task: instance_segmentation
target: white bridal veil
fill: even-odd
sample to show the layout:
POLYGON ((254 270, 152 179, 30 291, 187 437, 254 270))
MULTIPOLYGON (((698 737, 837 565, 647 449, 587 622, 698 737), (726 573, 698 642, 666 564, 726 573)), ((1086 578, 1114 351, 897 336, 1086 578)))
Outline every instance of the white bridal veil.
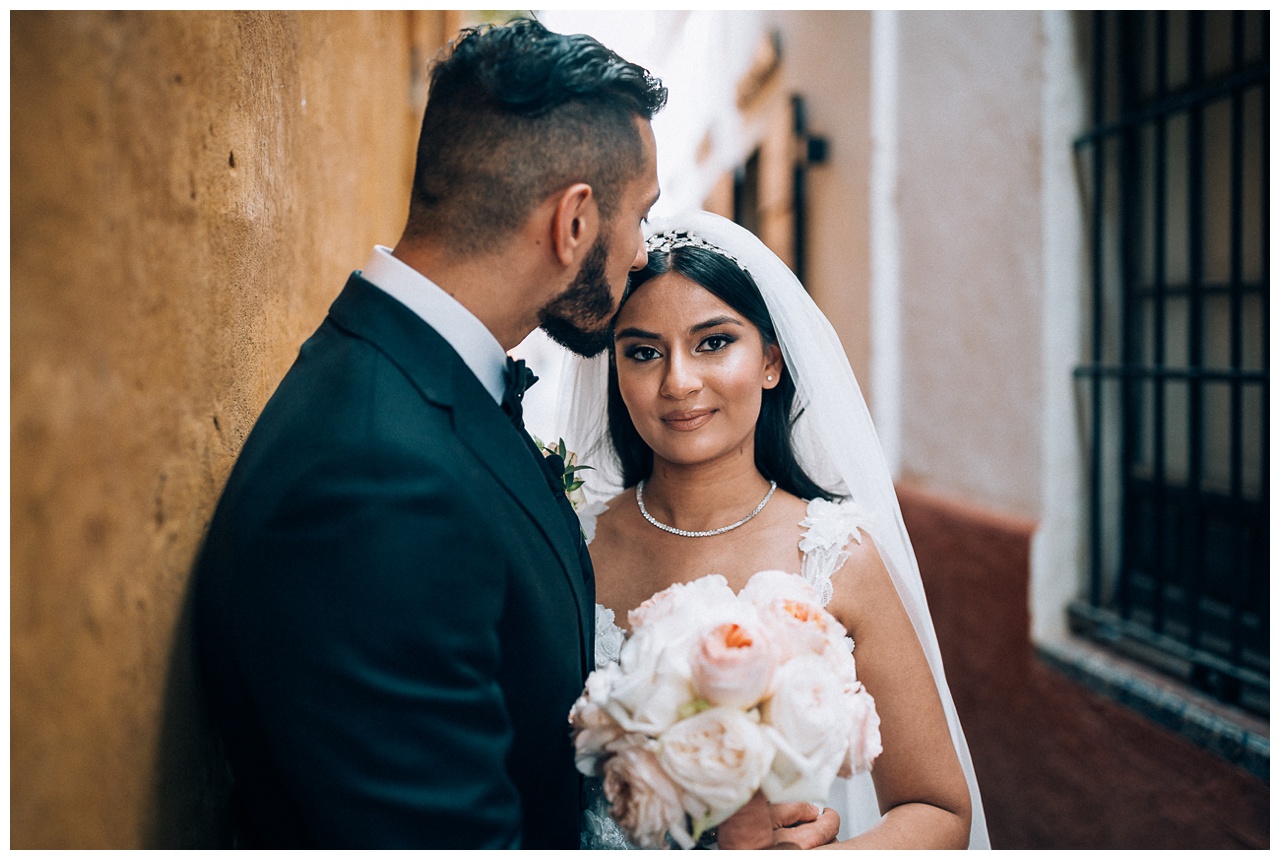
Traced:
MULTIPOLYGON (((684 230, 731 254, 752 276, 761 291, 774 324, 784 360, 797 386, 795 409, 800 415, 792 430, 793 447, 802 466, 819 485, 851 497, 872 520, 867 530, 872 535, 909 615, 933 673, 953 741, 969 785, 972 802, 971 848, 990 848, 985 818, 969 752, 950 694, 915 555, 906 531, 890 474, 867 407, 836 332, 788 267, 753 234, 725 218, 706 212, 689 212, 651 224, 646 233, 684 230)), ((589 498, 599 502, 622 491, 620 470, 608 440, 606 411, 607 355, 586 360, 566 355, 552 428, 593 472, 586 473, 589 498)), ((830 803, 842 816, 841 839, 872 827, 880 816, 869 774, 837 786, 830 803)))

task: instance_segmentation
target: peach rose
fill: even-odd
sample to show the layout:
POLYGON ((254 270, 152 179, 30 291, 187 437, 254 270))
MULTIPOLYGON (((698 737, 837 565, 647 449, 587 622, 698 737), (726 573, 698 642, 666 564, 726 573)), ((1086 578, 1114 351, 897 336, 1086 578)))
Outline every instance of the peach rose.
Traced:
POLYGON ((664 772, 655 754, 648 745, 637 744, 620 750, 604 763, 603 789, 610 806, 610 813, 627 834, 630 841, 643 848, 666 848, 665 835, 669 832, 685 847, 692 847, 692 839, 685 825, 686 821, 679 789, 664 772))
POLYGON ((819 603, 819 597, 815 589, 800 575, 778 570, 762 570, 752 576, 742 590, 740 597, 758 606, 762 607, 779 598, 815 604, 819 603))
POLYGON ((824 654, 830 645, 834 626, 843 635, 843 630, 830 614, 814 603, 782 597, 777 597, 758 609, 759 618, 767 636, 777 645, 779 660, 784 663, 795 657, 824 654))
POLYGON ((690 657, 696 643, 706 630, 726 621, 755 618, 753 607, 746 612, 722 575, 708 575, 692 582, 676 584, 659 593, 627 615, 633 631, 623 644, 620 653, 621 672, 613 687, 607 709, 627 731, 637 731, 656 736, 677 719, 687 714, 697 698, 691 676, 690 657))
POLYGON ((697 643, 691 657, 691 674, 695 691, 711 705, 751 709, 768 693, 777 663, 775 649, 759 628, 734 622, 727 622, 712 628, 697 643))

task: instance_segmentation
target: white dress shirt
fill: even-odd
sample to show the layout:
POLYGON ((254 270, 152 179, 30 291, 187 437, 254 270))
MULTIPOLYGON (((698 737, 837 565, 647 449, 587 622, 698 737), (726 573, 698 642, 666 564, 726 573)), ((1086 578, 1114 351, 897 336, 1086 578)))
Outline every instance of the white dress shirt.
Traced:
POLYGON ((501 403, 505 387, 504 379, 507 357, 499 342, 479 319, 432 281, 394 256, 388 247, 376 245, 360 275, 403 304, 435 329, 453 348, 497 403, 501 403))

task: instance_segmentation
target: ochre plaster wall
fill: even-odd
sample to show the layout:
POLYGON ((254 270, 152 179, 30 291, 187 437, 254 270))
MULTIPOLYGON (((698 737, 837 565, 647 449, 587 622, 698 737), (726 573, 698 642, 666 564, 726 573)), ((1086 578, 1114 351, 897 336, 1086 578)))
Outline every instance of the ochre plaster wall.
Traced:
POLYGON ((192 678, 185 600, 190 567, 218 492, 262 405, 341 287, 375 242, 395 243, 406 209, 426 61, 441 42, 446 13, 13 13, 11 22, 11 848, 214 846, 221 837, 221 775, 212 765, 192 678))

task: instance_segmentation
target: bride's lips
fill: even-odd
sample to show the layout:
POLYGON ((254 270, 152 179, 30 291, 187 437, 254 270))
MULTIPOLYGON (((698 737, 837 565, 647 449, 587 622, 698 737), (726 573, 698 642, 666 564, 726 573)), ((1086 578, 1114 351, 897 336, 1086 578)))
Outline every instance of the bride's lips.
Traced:
POLYGON ((714 414, 715 410, 709 409, 697 409, 672 413, 662 416, 662 421, 668 428, 679 431, 689 431, 697 429, 707 423, 714 414))

